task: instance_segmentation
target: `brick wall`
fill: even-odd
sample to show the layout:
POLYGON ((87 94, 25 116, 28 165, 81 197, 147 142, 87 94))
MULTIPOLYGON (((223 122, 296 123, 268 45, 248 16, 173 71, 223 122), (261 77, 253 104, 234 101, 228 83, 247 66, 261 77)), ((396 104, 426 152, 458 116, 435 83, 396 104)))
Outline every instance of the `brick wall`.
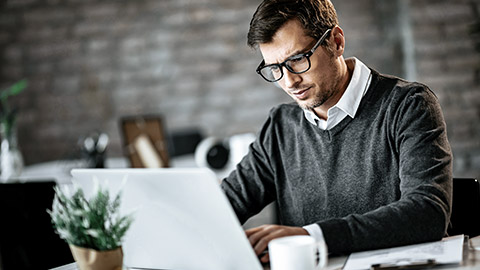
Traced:
POLYGON ((448 135, 454 154, 454 175, 458 177, 480 177, 480 51, 475 51, 475 41, 479 41, 480 34, 474 35, 469 33, 474 21, 480 21, 480 1, 432 1, 421 0, 423 1, 411 1, 412 7, 412 19, 415 39, 417 71, 417 79, 429 85, 437 94, 441 102, 448 128, 448 135))
MULTIPOLYGON (((96 130, 106 131, 112 139, 108 150, 109 156, 121 156, 118 121, 122 116, 138 114, 160 114, 164 116, 169 132, 194 126, 201 128, 206 135, 227 136, 237 133, 257 131, 273 105, 291 100, 282 90, 262 81, 254 71, 261 59, 259 53, 246 47, 246 34, 251 16, 260 0, 138 0, 132 1, 92 0, 8 0, 0 3, 0 86, 6 86, 21 78, 28 78, 30 87, 13 101, 22 109, 19 118, 19 142, 27 164, 74 156, 78 138, 96 130)), ((479 18, 479 1, 440 1, 426 0, 406 1, 360 0, 354 1, 334 0, 347 40, 346 56, 356 56, 372 67, 382 72, 405 76, 402 29, 398 14, 399 3, 408 4, 414 43, 416 78, 432 87, 440 98, 449 127, 449 136, 455 155, 455 171, 457 176, 480 176, 479 111, 479 53, 475 52, 473 45, 474 37, 468 34, 468 26, 479 18)))

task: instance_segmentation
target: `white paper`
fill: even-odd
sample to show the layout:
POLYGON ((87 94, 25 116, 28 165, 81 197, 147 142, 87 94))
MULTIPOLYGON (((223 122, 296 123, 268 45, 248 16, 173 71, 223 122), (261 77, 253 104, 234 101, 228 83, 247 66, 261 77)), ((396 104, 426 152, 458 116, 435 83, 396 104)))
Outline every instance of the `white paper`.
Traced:
POLYGON ((354 253, 350 255, 343 269, 346 270, 359 270, 370 269, 371 265, 376 264, 390 264, 399 266, 417 262, 423 262, 433 258, 437 264, 458 264, 462 262, 464 236, 460 235, 456 236, 445 238, 440 241, 406 246, 354 253))

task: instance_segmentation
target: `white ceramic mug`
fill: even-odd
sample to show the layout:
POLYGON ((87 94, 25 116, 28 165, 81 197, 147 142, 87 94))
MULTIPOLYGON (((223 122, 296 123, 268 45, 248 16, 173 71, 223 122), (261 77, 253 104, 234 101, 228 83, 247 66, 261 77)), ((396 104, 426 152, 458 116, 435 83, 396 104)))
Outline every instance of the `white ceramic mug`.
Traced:
POLYGON ((300 235, 296 236, 290 236, 274 239, 268 245, 270 261, 270 270, 314 270, 326 268, 328 255, 326 245, 324 241, 317 242, 313 237, 305 235, 300 235), (318 265, 317 262, 317 251, 318 253, 318 265))

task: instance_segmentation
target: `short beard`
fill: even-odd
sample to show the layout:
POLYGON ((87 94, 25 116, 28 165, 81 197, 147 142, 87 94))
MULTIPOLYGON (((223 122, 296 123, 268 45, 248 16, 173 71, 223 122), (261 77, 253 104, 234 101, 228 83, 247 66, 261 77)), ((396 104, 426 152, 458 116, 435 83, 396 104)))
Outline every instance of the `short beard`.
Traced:
POLYGON ((333 63, 333 58, 330 58, 330 63, 334 69, 333 74, 337 74, 336 78, 330 79, 335 82, 333 85, 325 87, 325 88, 329 90, 325 92, 318 92, 311 102, 303 104, 300 104, 300 102, 297 102, 302 109, 311 110, 321 106, 322 105, 339 91, 340 91, 340 81, 341 76, 338 75, 338 69, 333 63))
POLYGON ((330 90, 329 92, 324 94, 320 93, 318 94, 312 102, 308 104, 300 105, 303 109, 312 110, 315 108, 319 107, 322 105, 333 95, 334 91, 330 90))

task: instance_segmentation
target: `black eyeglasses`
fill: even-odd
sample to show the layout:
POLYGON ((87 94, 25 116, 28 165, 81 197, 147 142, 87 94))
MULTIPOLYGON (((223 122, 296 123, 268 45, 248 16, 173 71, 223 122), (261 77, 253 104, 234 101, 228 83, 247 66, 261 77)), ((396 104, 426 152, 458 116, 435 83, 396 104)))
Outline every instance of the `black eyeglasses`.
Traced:
POLYGON ((292 56, 288 58, 283 62, 278 64, 273 64, 265 65, 265 60, 263 60, 257 68, 256 72, 263 77, 266 81, 270 82, 274 82, 278 81, 283 78, 283 66, 290 72, 296 74, 300 74, 305 72, 309 70, 311 66, 310 57, 314 52, 324 41, 327 37, 331 30, 332 29, 328 29, 317 42, 310 51, 300 54, 292 56))

